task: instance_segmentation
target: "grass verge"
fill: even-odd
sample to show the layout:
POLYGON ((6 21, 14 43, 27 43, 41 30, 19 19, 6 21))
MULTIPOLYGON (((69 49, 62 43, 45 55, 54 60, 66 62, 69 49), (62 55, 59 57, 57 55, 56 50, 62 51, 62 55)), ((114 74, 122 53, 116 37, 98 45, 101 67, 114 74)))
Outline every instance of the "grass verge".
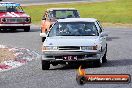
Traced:
POLYGON ((117 23, 128 24, 132 24, 132 0, 113 0, 108 2, 103 2, 87 3, 83 3, 61 4, 58 5, 58 4, 41 5, 31 6, 24 6, 24 10, 32 17, 32 22, 35 24, 40 24, 40 21, 42 16, 44 12, 47 8, 60 7, 60 8, 62 7, 73 8, 73 7, 79 10, 81 17, 91 17, 99 19, 101 22, 106 23, 117 23))

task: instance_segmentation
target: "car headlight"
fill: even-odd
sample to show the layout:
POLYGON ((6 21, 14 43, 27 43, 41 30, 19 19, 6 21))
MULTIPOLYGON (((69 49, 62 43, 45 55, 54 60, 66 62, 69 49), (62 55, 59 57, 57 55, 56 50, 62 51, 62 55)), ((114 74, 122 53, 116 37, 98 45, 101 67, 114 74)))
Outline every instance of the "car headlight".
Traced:
POLYGON ((57 50, 59 48, 55 46, 45 46, 44 45, 43 50, 57 50))
POLYGON ((97 50, 97 46, 83 46, 82 45, 81 50, 97 50))
POLYGON ((6 22, 6 18, 2 18, 1 21, 2 22, 6 22))
POLYGON ((27 18, 26 17, 25 22, 31 22, 31 18, 27 18))

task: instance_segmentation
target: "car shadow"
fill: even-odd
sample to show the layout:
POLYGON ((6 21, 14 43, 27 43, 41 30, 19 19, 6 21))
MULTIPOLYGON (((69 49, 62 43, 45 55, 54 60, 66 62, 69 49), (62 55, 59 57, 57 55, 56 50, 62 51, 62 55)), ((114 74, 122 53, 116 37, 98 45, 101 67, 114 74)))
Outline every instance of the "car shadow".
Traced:
POLYGON ((19 30, 3 30, 1 31, 0 32, 1 33, 13 33, 24 32, 21 30, 17 31, 19 30))
MULTIPOLYGON (((79 64, 66 65, 59 67, 55 66, 49 70, 69 70, 78 69, 81 65, 82 67, 82 69, 93 68, 101 68, 99 67, 97 67, 92 64, 94 63, 89 62, 86 64, 87 63, 83 64, 85 63, 79 64), (54 67, 55 67, 55 68, 54 69, 54 67)), ((132 59, 121 59, 123 60, 120 59, 118 60, 108 60, 108 62, 107 63, 103 63, 101 67, 113 67, 123 66, 127 66, 132 65, 132 59)))
MULTIPOLYGON (((0 33, 20 33, 25 31, 22 29, 18 29, 16 30, 1 30, 0 33)), ((32 28, 29 32, 39 32, 41 30, 38 28, 32 28)), ((27 33, 28 33, 28 32, 24 32, 27 33)))
POLYGON ((95 66, 94 66, 92 62, 88 62, 86 63, 74 64, 70 64, 69 66, 69 64, 61 66, 62 67, 54 66, 56 68, 52 68, 49 70, 68 70, 77 69, 81 66, 82 69, 93 68, 99 68, 95 66))
POLYGON ((116 39, 120 39, 120 37, 107 37, 106 39, 107 41, 111 41, 116 39))

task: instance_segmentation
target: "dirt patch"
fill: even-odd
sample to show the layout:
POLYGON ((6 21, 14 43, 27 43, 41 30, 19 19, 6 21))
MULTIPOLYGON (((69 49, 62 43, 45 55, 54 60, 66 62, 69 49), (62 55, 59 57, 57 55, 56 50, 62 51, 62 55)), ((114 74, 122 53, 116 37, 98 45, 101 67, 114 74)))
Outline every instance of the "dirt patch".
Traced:
POLYGON ((4 61, 11 60, 13 60, 15 57, 12 51, 8 51, 10 50, 7 48, 0 48, 0 63, 4 61))

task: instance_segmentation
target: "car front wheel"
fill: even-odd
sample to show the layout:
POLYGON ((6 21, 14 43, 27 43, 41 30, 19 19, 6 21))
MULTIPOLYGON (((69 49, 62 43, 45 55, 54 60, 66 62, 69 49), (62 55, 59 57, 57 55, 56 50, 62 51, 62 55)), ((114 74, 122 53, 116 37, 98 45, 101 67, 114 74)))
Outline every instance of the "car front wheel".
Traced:
POLYGON ((24 32, 29 32, 30 30, 30 26, 28 26, 24 28, 24 32))
POLYGON ((107 52, 107 47, 106 45, 106 50, 104 56, 102 58, 102 63, 106 63, 107 61, 107 54, 106 56, 107 52))
POLYGON ((101 67, 102 63, 102 58, 100 59, 98 59, 93 62, 93 66, 97 67, 101 67))
POLYGON ((44 42, 46 38, 47 37, 42 37, 42 42, 44 42))
POLYGON ((42 60, 42 70, 48 70, 50 68, 50 64, 49 61, 42 60))
POLYGON ((106 54, 106 52, 102 58, 102 63, 106 63, 107 61, 106 54))

